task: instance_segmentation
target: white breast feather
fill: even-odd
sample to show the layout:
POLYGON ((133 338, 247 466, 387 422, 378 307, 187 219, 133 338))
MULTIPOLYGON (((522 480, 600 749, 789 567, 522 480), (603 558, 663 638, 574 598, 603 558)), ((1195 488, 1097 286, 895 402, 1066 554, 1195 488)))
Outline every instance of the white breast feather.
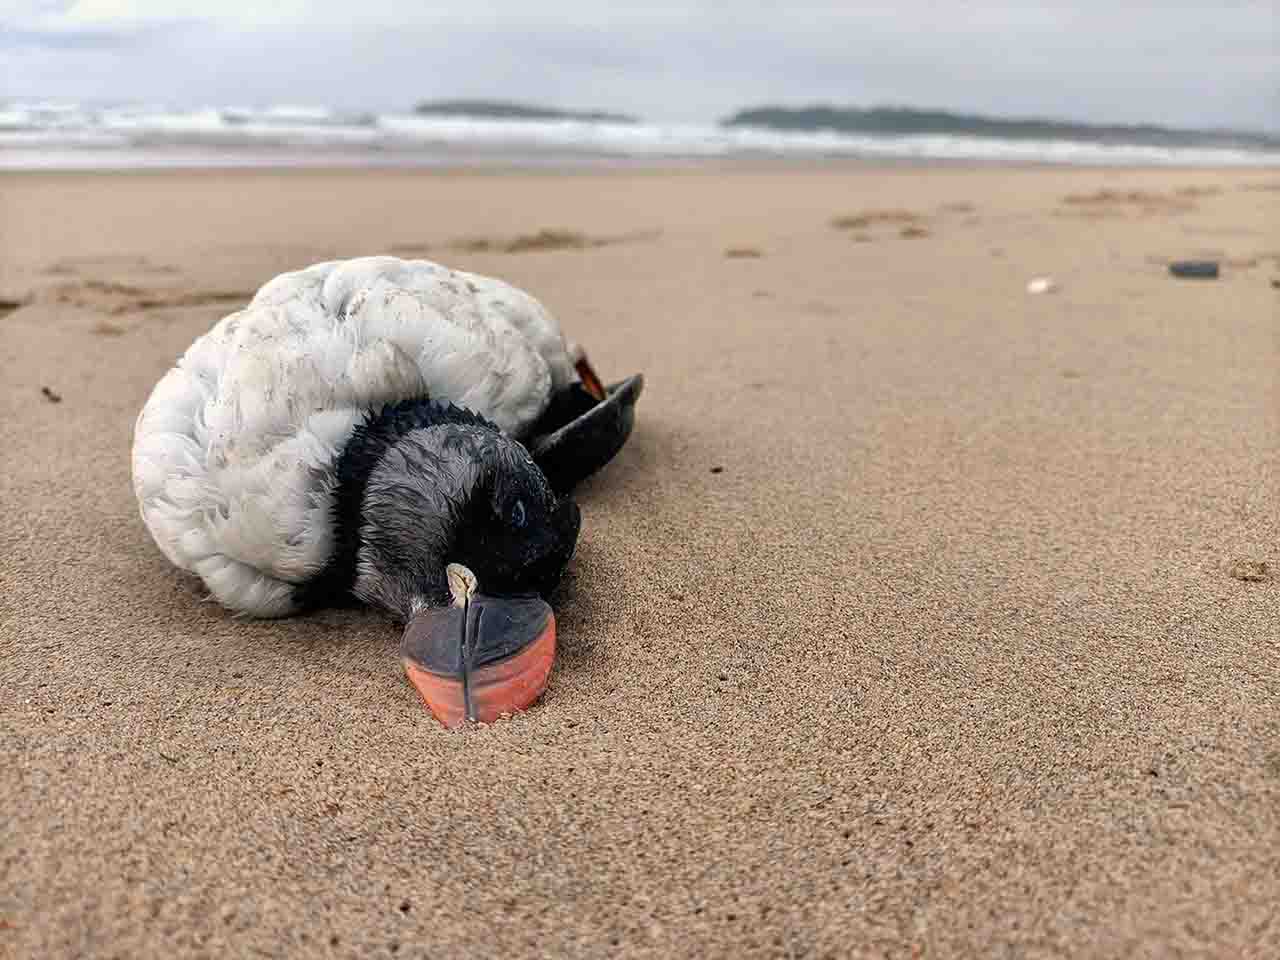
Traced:
POLYGON ((137 420, 132 458, 135 491, 144 523, 169 561, 201 576, 214 597, 230 608, 257 616, 283 616, 295 611, 294 588, 320 571, 332 552, 333 467, 342 448, 368 409, 418 395, 451 401, 483 415, 513 436, 522 436, 544 410, 552 393, 575 380, 574 360, 554 318, 531 296, 501 281, 449 269, 431 262, 374 257, 323 263, 277 277, 263 286, 245 309, 224 318, 192 345, 156 386, 137 420))

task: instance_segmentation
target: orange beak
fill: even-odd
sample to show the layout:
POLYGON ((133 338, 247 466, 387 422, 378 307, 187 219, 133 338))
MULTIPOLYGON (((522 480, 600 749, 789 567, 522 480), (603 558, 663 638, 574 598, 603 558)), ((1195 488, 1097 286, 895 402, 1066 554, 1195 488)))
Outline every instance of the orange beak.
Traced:
POLYGON ((555 619, 550 607, 538 597, 492 597, 477 593, 470 596, 464 605, 428 609, 413 619, 406 629, 401 651, 406 674, 433 715, 450 729, 471 722, 488 723, 530 707, 544 691, 556 656, 555 619))

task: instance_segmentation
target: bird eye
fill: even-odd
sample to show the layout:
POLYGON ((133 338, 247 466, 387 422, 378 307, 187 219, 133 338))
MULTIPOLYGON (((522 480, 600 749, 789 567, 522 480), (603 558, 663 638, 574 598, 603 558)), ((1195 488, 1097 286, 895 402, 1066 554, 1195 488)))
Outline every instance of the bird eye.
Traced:
POLYGON ((513 526, 519 528, 525 527, 526 519, 526 513, 523 501, 517 499, 511 510, 510 519, 513 526))

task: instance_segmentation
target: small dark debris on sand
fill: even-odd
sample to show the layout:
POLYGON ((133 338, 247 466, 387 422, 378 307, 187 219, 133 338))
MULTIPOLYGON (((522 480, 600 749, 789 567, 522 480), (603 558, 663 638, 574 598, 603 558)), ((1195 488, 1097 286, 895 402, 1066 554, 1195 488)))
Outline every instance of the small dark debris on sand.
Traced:
POLYGON ((1218 262, 1211 260, 1188 260, 1171 262, 1168 267, 1170 274, 1176 277, 1190 279, 1217 279, 1220 271, 1218 262))
POLYGON ((62 402, 62 396, 54 391, 48 386, 41 386, 41 392, 48 402, 56 404, 62 402))
POLYGON ((900 236, 904 238, 921 238, 931 236, 930 231, 922 227, 916 226, 908 226, 900 229, 900 236))
POLYGON ((1234 562, 1230 568, 1229 573, 1235 579, 1246 582, 1260 582, 1268 580, 1270 576, 1269 564, 1265 561, 1244 559, 1234 562))
POLYGON ((764 255, 760 249, 752 247, 729 247, 724 252, 725 257, 731 259, 750 259, 759 258, 764 255))
POLYGON ((0 318, 21 308, 29 303, 29 299, 18 299, 0 298, 0 318))

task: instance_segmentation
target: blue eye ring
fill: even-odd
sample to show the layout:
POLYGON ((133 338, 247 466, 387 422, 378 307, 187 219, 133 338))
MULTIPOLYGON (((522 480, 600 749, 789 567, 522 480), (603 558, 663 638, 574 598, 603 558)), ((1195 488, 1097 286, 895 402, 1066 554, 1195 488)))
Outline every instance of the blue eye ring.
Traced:
POLYGON ((514 504, 511 509, 510 519, 513 526, 517 528, 524 528, 527 519, 525 507, 522 500, 517 500, 514 504))

